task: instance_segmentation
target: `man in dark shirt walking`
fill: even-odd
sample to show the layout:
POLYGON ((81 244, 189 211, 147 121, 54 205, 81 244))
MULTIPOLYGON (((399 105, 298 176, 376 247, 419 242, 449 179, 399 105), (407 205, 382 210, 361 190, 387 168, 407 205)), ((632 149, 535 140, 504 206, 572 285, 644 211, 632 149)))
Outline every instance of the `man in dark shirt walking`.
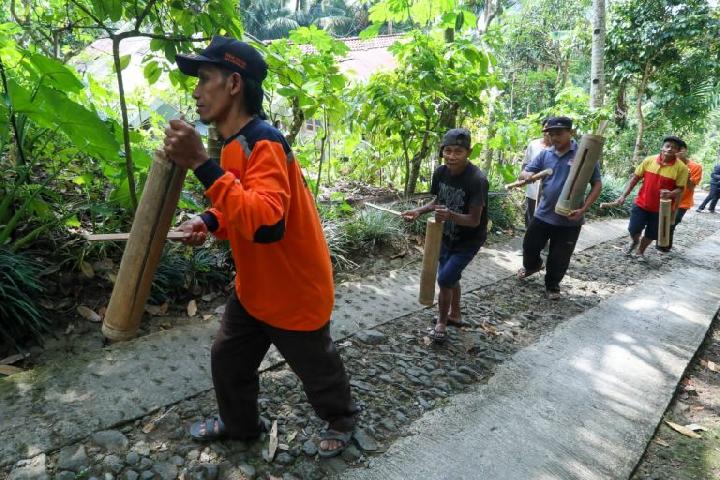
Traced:
POLYGON ((521 179, 526 180, 536 173, 551 167, 554 173, 542 180, 542 198, 539 198, 535 215, 525 235, 523 242, 523 266, 518 272, 518 278, 525 278, 542 269, 543 265, 540 253, 549 241, 549 247, 545 279, 546 295, 549 299, 555 300, 560 298, 560 283, 566 272, 584 221, 583 216, 600 194, 602 186, 599 167, 596 165, 590 181, 592 188, 582 207, 565 216, 555 213, 555 207, 571 168, 578 146, 572 138, 572 120, 567 117, 551 117, 547 122, 543 131, 549 133, 552 147, 543 151, 535 157, 520 175, 521 179))
POLYGON ((697 210, 699 212, 703 212, 707 205, 709 213, 715 213, 715 208, 717 203, 720 198, 720 164, 716 164, 711 174, 710 183, 710 191, 697 210))
POLYGON ((489 185, 485 174, 477 167, 469 162, 471 143, 470 133, 467 129, 459 128, 448 131, 443 138, 440 148, 445 163, 437 168, 433 174, 431 192, 436 196, 434 200, 426 205, 403 213, 403 217, 410 221, 414 220, 421 214, 434 211, 436 220, 445 222, 444 227, 437 282, 440 288, 438 300, 439 314, 435 325, 430 332, 430 337, 436 342, 443 342, 446 337, 446 328, 448 324, 457 326, 461 324, 461 308, 460 304, 461 288, 459 283, 462 272, 474 257, 486 240, 488 219, 487 210, 489 185))

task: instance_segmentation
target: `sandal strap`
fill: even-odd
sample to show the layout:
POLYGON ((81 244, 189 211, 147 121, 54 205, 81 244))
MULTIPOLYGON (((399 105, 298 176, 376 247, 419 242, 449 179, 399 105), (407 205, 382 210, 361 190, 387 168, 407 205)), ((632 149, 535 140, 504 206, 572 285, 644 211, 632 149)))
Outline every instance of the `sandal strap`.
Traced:
POLYGON ((342 432, 331 430, 326 430, 321 433, 321 440, 335 440, 340 441, 346 444, 349 442, 352 437, 352 431, 346 432, 342 432))

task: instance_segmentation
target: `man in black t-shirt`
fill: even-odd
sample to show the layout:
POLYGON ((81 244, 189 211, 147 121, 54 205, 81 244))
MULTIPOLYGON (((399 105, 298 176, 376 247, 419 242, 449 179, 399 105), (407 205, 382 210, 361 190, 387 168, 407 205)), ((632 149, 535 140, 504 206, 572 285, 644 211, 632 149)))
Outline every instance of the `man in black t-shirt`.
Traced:
POLYGON ((459 281, 463 270, 469 264, 485 241, 487 236, 487 210, 489 185, 485 174, 477 167, 469 163, 468 157, 471 149, 470 131, 461 128, 448 131, 443 138, 440 148, 440 153, 446 163, 438 167, 433 174, 431 192, 436 196, 434 200, 426 205, 402 213, 403 217, 410 221, 415 220, 421 214, 434 211, 436 220, 444 222, 444 227, 437 282, 440 288, 438 300, 439 315, 429 335, 435 342, 445 341, 447 325, 460 326, 461 322, 460 302, 461 290, 459 281))

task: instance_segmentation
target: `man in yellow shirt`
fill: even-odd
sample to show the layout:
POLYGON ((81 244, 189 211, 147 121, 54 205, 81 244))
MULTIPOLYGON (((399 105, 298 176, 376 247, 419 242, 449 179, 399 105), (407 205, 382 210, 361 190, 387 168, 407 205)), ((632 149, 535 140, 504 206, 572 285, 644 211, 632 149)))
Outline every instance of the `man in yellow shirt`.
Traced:
POLYGON ((658 238, 658 229, 659 207, 661 199, 672 199, 672 207, 676 209, 688 179, 688 169, 685 164, 677 160, 677 153, 686 142, 676 136, 669 135, 664 138, 660 154, 646 157, 637 167, 624 192, 614 203, 621 206, 637 184, 642 181, 642 185, 632 209, 628 229, 631 239, 625 250, 626 255, 631 256, 637 247, 637 260, 645 261, 644 253, 647 247, 658 238))

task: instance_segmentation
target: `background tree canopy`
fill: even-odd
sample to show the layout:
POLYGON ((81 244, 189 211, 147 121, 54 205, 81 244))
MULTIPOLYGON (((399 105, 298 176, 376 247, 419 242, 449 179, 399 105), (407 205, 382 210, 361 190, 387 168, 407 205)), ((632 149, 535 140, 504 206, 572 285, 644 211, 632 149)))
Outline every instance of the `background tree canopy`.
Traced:
MULTIPOLYGON (((155 149, 169 118, 194 110, 191 92, 195 81, 175 69, 175 54, 202 47, 215 33, 243 38, 263 50, 271 70, 265 86, 267 111, 272 121, 279 121, 319 198, 341 203, 349 181, 370 188, 391 188, 405 194, 427 191, 432 170, 438 162, 438 139, 449 126, 465 126, 473 132, 472 159, 488 172, 494 190, 517 173, 526 142, 539 135, 539 119, 554 113, 574 117, 580 133, 591 132, 602 118, 611 120, 603 166, 609 185, 621 183, 638 157, 657 151, 663 134, 676 133, 688 140, 691 157, 709 166, 717 161, 720 148, 720 10, 716 2, 697 0, 616 0, 608 3, 604 59, 607 82, 603 107, 590 108, 591 41, 594 16, 592 1, 528 0, 371 0, 365 3, 336 0, 130 0, 40 0, 31 2, 11 1, 0 15, 0 250, 18 253, 60 252, 60 264, 82 269, 86 257, 118 254, 113 246, 89 246, 76 240, 78 230, 127 231, 155 149), (394 60, 393 68, 381 68, 370 75, 355 75, 344 66, 349 54, 373 44, 384 44, 394 60)), ((181 201, 182 214, 200 211, 204 202, 200 185, 189 181, 181 201)), ((497 225, 512 226, 511 204, 495 203, 493 209, 497 225)), ((321 211, 326 220, 352 211, 347 208, 321 211)), ((32 266, 17 271, 37 272, 32 266)))

